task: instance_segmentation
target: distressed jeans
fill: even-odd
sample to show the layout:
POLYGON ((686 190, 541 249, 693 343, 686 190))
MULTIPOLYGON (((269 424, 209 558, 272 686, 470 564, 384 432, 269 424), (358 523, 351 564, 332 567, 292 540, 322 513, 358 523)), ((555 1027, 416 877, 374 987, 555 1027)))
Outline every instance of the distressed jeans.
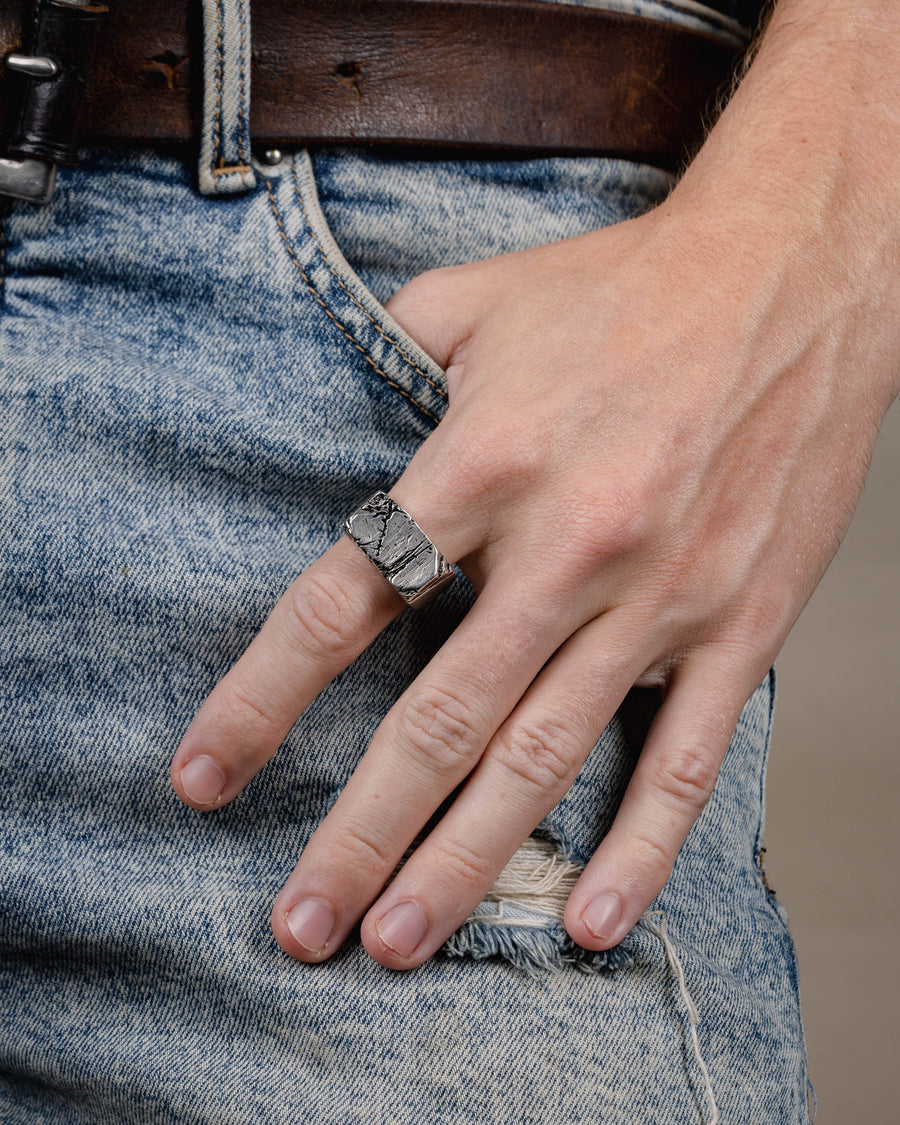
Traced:
POLYGON ((568 941, 546 887, 578 871, 609 827, 657 703, 652 691, 631 692, 568 793, 517 858, 536 893, 498 886, 437 957, 409 974, 375 965, 354 940, 325 964, 294 963, 276 944, 267 923, 270 905, 308 839, 353 771, 384 713, 463 617, 475 595, 463 580, 422 613, 405 613, 305 711, 274 760, 232 805, 203 816, 179 803, 168 783, 168 759, 205 696, 244 649, 292 578, 339 537, 342 519, 374 490, 390 486, 447 409, 445 374, 389 316, 381 302, 418 272, 578 234, 632 216, 660 201, 671 184, 661 171, 608 159, 404 160, 341 147, 289 154, 273 166, 254 162, 247 137, 249 17, 239 0, 207 4, 207 89, 201 164, 161 151, 95 150, 62 175, 49 206, 7 205, 0 236, 0 1119, 7 1125, 126 1123, 482 1123, 619 1125, 724 1122, 739 1125, 806 1123, 806 1065, 794 954, 783 909, 765 885, 760 863, 765 765, 774 699, 771 676, 754 693, 741 718, 710 803, 691 832, 654 910, 611 955, 588 954, 568 941))

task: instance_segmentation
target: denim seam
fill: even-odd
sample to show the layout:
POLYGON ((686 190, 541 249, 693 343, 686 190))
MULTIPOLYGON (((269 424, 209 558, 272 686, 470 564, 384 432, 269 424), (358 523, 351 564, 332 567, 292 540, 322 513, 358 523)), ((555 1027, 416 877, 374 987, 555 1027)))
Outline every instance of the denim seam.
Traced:
POLYGON ((768 886, 763 871, 763 845, 765 821, 765 791, 768 760, 770 749, 775 707, 774 669, 770 669, 766 679, 769 685, 769 705, 767 721, 765 750, 759 772, 759 806, 760 810, 753 850, 753 866, 754 878, 758 888, 763 894, 767 906, 775 914, 782 926, 783 922, 772 900, 775 896, 768 886))
POLYGON ((437 425, 441 420, 421 403, 411 394, 389 377, 368 352, 331 310, 298 260, 288 240, 269 179, 265 177, 266 189, 281 238, 292 262, 299 272, 311 294, 326 314, 340 331, 352 344, 390 387, 407 399, 418 409, 437 425))
POLYGON ((302 213, 308 230, 321 256, 326 267, 355 306, 363 313, 386 342, 391 345, 413 370, 446 401, 448 401, 447 392, 424 372, 402 348, 399 343, 382 328, 371 314, 351 291, 332 264, 326 252, 317 236, 309 218, 296 172, 296 161, 292 160, 291 174, 302 213))
POLYGON ((217 0, 216 9, 217 28, 216 51, 216 106, 214 122, 214 134, 212 160, 214 176, 221 162, 220 151, 223 70, 223 39, 221 6, 222 0, 217 0))
MULTIPOLYGON (((760 806, 761 810, 754 848, 753 874, 764 901, 766 909, 772 914, 783 932, 787 935, 787 962, 795 980, 799 978, 795 946, 784 917, 777 904, 777 896, 766 887, 761 867, 760 854, 764 834, 765 812, 765 786, 774 717, 776 692, 775 687, 776 674, 774 667, 769 670, 767 678, 770 693, 765 748, 759 775, 760 806)), ((803 1095, 800 1101, 799 1125, 809 1125, 808 1100, 806 1085, 809 1081, 807 1054, 801 1014, 799 1020, 803 1042, 802 1060, 804 1080, 803 1095)), ((799 994, 794 1001, 799 1006, 799 994)))

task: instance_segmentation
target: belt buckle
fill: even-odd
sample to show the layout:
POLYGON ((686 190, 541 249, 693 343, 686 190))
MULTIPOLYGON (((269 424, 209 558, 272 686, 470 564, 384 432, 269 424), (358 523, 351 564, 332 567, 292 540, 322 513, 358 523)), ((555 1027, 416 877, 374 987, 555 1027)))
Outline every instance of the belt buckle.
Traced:
POLYGON ((106 9, 105 4, 90 0, 34 0, 30 31, 25 31, 26 45, 32 50, 9 53, 4 61, 6 70, 21 76, 25 83, 18 118, 14 113, 13 120, 21 136, 13 135, 10 141, 11 155, 0 156, 0 195, 37 203, 47 203, 53 196, 58 163, 77 163, 77 135, 79 114, 70 112, 61 125, 47 109, 47 98, 51 103, 51 110, 59 106, 73 107, 73 97, 83 100, 92 59, 97 26, 106 9), (44 99, 38 110, 28 98, 44 99))
POLYGON ((48 203, 52 197, 55 187, 57 164, 30 158, 18 159, 0 156, 0 196, 7 196, 36 203, 48 203))
MULTIPOLYGON (((0 157, 0 194, 36 203, 47 203, 52 197, 55 186, 57 164, 27 156, 23 158, 0 157)), ((58 72, 58 64, 49 57, 13 52, 4 61, 7 70, 37 79, 53 78, 58 72)))

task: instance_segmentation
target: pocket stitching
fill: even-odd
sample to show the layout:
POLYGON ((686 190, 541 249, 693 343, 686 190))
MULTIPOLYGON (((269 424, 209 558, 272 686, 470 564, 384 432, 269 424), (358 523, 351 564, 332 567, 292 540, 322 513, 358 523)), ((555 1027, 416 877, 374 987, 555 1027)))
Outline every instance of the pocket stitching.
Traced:
POLYGON ((384 380, 388 385, 408 400, 437 425, 441 420, 405 389, 389 377, 368 352, 330 309, 297 258, 288 240, 269 179, 265 178, 266 189, 275 220, 282 240, 292 262, 299 272, 311 294, 326 314, 341 332, 384 380))
POLYGON ((447 392, 424 371, 414 361, 403 349, 397 340, 388 334, 349 288, 339 273, 333 266, 311 223, 302 194, 296 170, 296 159, 292 160, 291 173, 300 207, 308 230, 323 259, 324 264, 354 305, 363 313, 383 339, 392 346, 414 371, 420 375, 444 400, 448 400, 447 392))

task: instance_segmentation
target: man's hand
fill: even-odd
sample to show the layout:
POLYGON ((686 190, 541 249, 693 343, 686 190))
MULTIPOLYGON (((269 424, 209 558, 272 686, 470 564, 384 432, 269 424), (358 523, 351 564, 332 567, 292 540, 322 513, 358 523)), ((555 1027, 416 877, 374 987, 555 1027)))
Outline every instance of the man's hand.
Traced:
MULTIPOLYGON (((740 710, 767 670, 843 537, 859 494, 879 422, 896 391, 900 333, 897 233, 898 142, 874 173, 859 135, 895 111, 858 89, 866 60, 852 55, 891 20, 897 44, 900 18, 885 5, 783 0, 759 58, 702 152, 667 203, 642 218, 569 241, 422 275, 395 295, 388 309, 448 372, 449 411, 391 491, 451 561, 458 561, 480 594, 469 615, 385 717, 362 762, 300 859, 272 912, 278 942, 293 956, 314 962, 331 956, 361 917, 365 948, 384 966, 407 969, 427 959, 470 914, 518 846, 563 795, 626 692, 636 683, 659 685, 665 696, 614 824, 571 895, 564 923, 575 941, 599 950, 619 942, 663 886, 688 831, 707 801, 740 710), (435 810, 461 785, 453 804, 385 891, 396 864, 435 810), (850 130, 840 117, 851 96, 857 116, 850 130)), ((270 758, 299 714, 334 676, 364 649, 404 604, 346 537, 296 579, 245 654, 207 699, 171 764, 175 790, 195 808, 215 808, 231 800, 270 758)), ((880 62, 900 78, 898 51, 885 46, 880 62)))

